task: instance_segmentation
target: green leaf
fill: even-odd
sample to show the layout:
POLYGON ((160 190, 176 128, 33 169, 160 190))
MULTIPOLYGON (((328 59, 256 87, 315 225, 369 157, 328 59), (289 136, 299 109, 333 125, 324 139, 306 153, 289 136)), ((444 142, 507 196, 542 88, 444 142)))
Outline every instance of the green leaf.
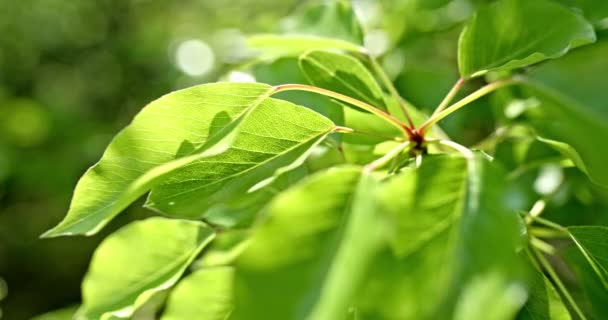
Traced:
POLYGON ((310 50, 300 56, 299 61, 301 70, 313 85, 340 93, 362 101, 378 108, 386 111, 382 90, 375 80, 373 76, 359 60, 351 56, 337 52, 317 50, 310 50))
POLYGON ((321 3, 306 3, 299 12, 284 19, 282 25, 284 35, 258 35, 248 38, 248 46, 258 52, 258 60, 268 60, 288 56, 297 56, 309 49, 333 49, 357 52, 363 52, 364 48, 360 46, 363 37, 361 27, 358 22, 349 1, 330 1, 321 3))
POLYGON ((271 87, 263 84, 238 84, 219 83, 198 86, 168 94, 146 106, 135 118, 132 123, 120 132, 108 146, 101 160, 87 171, 76 186, 68 214, 60 224, 45 233, 43 237, 80 234, 90 235, 97 232, 126 207, 177 168, 201 158, 223 152, 232 141, 233 136, 231 132, 248 112, 260 105, 271 92, 271 87))
POLYGON ((177 220, 156 217, 132 223, 115 232, 102 242, 95 252, 91 264, 82 284, 83 303, 78 315, 83 319, 108 319, 112 317, 127 318, 155 294, 174 285, 191 262, 214 237, 214 231, 201 222, 177 220))
POLYGON ((608 98, 608 91, 605 90, 605 80, 608 73, 608 59, 604 59, 608 54, 608 39, 602 38, 598 43, 580 48, 559 59, 540 65, 530 71, 529 77, 545 85, 578 102, 584 109, 588 109, 603 117, 603 121, 608 121, 608 109, 605 102, 608 98))
POLYGON ((356 167, 340 167, 316 174, 281 195, 273 201, 267 212, 267 217, 254 232, 249 245, 236 262, 236 300, 235 319, 327 319, 336 320, 346 318, 350 302, 366 272, 366 268, 381 239, 381 230, 374 206, 375 179, 367 175, 361 176, 361 169, 356 167))
POLYGON ((535 271, 531 283, 530 291, 528 300, 518 315, 517 320, 524 320, 549 319, 554 320, 570 320, 571 317, 561 298, 551 282, 541 272, 535 271))
POLYGON ((588 20, 601 27, 601 23, 604 19, 608 18, 608 2, 600 0, 561 0, 565 4, 581 9, 588 20))
POLYGON ((267 184, 240 196, 230 201, 219 203, 210 208, 204 215, 204 219, 211 224, 228 228, 240 228, 249 227, 254 221, 257 215, 268 203, 275 196, 300 180, 308 174, 308 171, 302 166, 297 168, 283 173, 278 176, 267 184))
POLYGON ((301 9, 293 15, 286 18, 282 24, 282 31, 289 34, 310 35, 338 39, 352 43, 361 44, 363 41, 363 32, 351 5, 350 1, 342 0, 331 0, 333 1, 313 2, 305 3, 301 9))
POLYGON ((605 301, 608 301, 608 291, 597 274, 587 260, 582 252, 577 247, 572 247, 565 251, 563 256, 566 262, 575 275, 576 279, 582 290, 579 294, 580 296, 579 301, 588 302, 580 305, 587 308, 583 309, 589 314, 589 319, 602 319, 608 312, 608 306, 605 301))
POLYGON ((259 187, 258 183, 265 184, 282 173, 300 166, 316 145, 320 143, 334 127, 333 123, 326 118, 308 109, 281 100, 267 99, 258 105, 241 125, 232 145, 228 150, 221 154, 194 162, 175 171, 160 184, 154 187, 149 196, 146 206, 172 216, 198 219, 205 216, 205 211, 218 203, 226 203, 237 199, 259 187))
POLYGON ((216 268, 207 268, 198 270, 182 280, 180 282, 172 292, 168 299, 166 310, 160 320, 223 320, 227 319, 233 308, 233 285, 234 271, 232 267, 218 267, 216 268))
POLYGON ((560 5, 549 0, 499 0, 480 9, 471 19, 461 34, 458 53, 459 59, 459 67, 461 75, 468 78, 482 75, 490 71, 503 70, 509 70, 524 67, 548 59, 560 57, 573 48, 596 41, 596 37, 592 26, 581 16, 560 5))
POLYGON ((527 88, 540 102, 539 107, 530 109, 526 113, 532 125, 543 138, 561 142, 573 147, 572 151, 565 145, 561 145, 558 150, 567 155, 583 171, 587 173, 592 181, 600 185, 608 186, 608 168, 605 164, 608 153, 604 147, 605 143, 608 139, 608 118, 601 113, 568 97, 557 91, 537 83, 527 82, 527 88))
MULTIPOLYGON (((282 137, 288 139, 292 137, 317 139, 330 130, 331 122, 312 112, 283 101, 268 98, 272 91, 272 87, 262 84, 215 83, 198 86, 172 93, 157 100, 145 107, 125 129, 114 138, 99 162, 85 173, 77 185, 68 214, 60 224, 42 236, 47 237, 78 234, 92 235, 98 231, 132 202, 169 176, 179 174, 179 169, 185 166, 192 168, 217 167, 215 179, 221 182, 230 169, 244 171, 269 158, 271 154, 261 154, 264 148, 253 148, 251 152, 237 149, 248 147, 250 143, 272 144, 277 147, 273 151, 283 151, 278 146, 292 147, 288 140, 283 143, 275 143, 270 137, 263 142, 258 131, 274 125, 276 118, 264 116, 278 108, 276 115, 305 120, 309 122, 306 126, 294 128, 291 136, 282 137), (249 165, 238 162, 238 158, 249 161, 249 165), (236 162, 232 168, 226 168, 229 161, 236 162)), ((284 121, 285 125, 275 130, 288 130, 290 122, 284 121)), ((293 151, 292 158, 299 151, 293 151)))
POLYGON ((587 174, 588 174, 587 170, 583 161, 577 151, 571 146, 565 143, 558 141, 547 139, 541 137, 537 137, 537 140, 551 147, 561 153, 565 157, 571 160, 573 164, 579 168, 582 171, 587 174))
POLYGON ((608 289, 608 227, 598 226, 573 226, 567 228, 573 241, 601 280, 602 283, 607 291, 608 289))
POLYGON ((74 316, 78 308, 78 306, 72 306, 64 308, 57 310, 51 311, 37 316, 31 319, 32 320, 70 320, 74 319, 74 316))
POLYGON ((258 52, 257 58, 261 60, 270 60, 285 56, 298 56, 302 53, 310 49, 333 49, 356 52, 361 52, 365 49, 357 45, 342 40, 306 35, 269 35, 258 35, 249 37, 247 41, 247 45, 258 52))
POLYGON ((505 174, 481 155, 466 160, 459 156, 440 155, 425 157, 419 169, 407 169, 390 179, 379 192, 380 211, 391 217, 392 233, 392 250, 387 249, 375 259, 374 270, 366 286, 361 289, 362 295, 358 303, 359 315, 364 319, 451 319, 455 318, 478 319, 511 319, 525 300, 526 292, 522 283, 522 264, 514 252, 521 243, 517 216, 506 207, 503 190, 505 174), (487 303, 492 303, 493 312, 487 310, 487 303))

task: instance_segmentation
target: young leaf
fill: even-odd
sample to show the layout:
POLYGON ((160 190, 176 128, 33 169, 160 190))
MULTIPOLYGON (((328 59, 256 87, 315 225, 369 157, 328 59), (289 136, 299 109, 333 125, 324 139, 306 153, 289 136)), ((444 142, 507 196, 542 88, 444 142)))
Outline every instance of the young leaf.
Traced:
POLYGON ((326 319, 336 320, 345 318, 351 301, 380 239, 379 221, 374 212, 375 181, 368 175, 361 177, 361 169, 356 167, 341 167, 314 175, 275 199, 267 211, 267 218, 254 233, 247 248, 236 262, 236 306, 234 319, 326 319))
POLYGON ((300 56, 299 61, 300 67, 302 71, 313 85, 340 93, 358 99, 378 108, 386 111, 383 98, 384 94, 372 75, 359 60, 351 56, 337 52, 317 50, 311 50, 300 56))
POLYGON ((608 289, 608 227, 596 226, 573 226, 567 228, 573 241, 601 280, 602 284, 607 291, 608 289))
POLYGON ((358 302, 359 314, 362 318, 394 319, 452 319, 458 316, 470 319, 509 319, 524 304, 526 292, 521 282, 522 265, 514 252, 521 241, 517 218, 505 205, 503 190, 504 173, 479 154, 468 160, 458 156, 441 155, 424 158, 420 168, 407 170, 389 180, 379 192, 380 211, 388 214, 394 227, 392 233, 392 250, 387 250, 377 257, 372 267, 374 271, 365 287, 361 290, 363 294, 358 302), (479 301, 492 302, 493 312, 485 312, 486 304, 479 301))
POLYGON ((258 105, 242 123, 229 149, 221 154, 191 163, 176 170, 160 184, 152 188, 146 206, 169 215, 188 218, 202 218, 206 210, 219 203, 230 202, 247 194, 258 183, 294 168, 303 162, 314 146, 321 142, 334 127, 333 123, 326 118, 306 108, 297 106, 285 101, 273 99, 266 99, 258 105))
POLYGON ((83 304, 79 312, 81 319, 108 319, 112 317, 127 318, 157 292, 167 289, 173 285, 192 261, 214 237, 214 231, 201 222, 175 220, 157 217, 132 223, 115 232, 102 242, 95 252, 90 266, 82 285, 83 304))
POLYGON ((234 271, 232 267, 218 267, 214 268, 207 268, 198 270, 182 280, 180 282, 172 292, 168 299, 166 310, 162 315, 161 320, 223 320, 227 319, 233 308, 233 278, 234 271))
POLYGON ((459 61, 459 67, 461 75, 468 78, 482 75, 490 71, 501 70, 509 70, 524 67, 548 59, 560 57, 573 48, 596 41, 595 34, 593 28, 583 17, 568 9, 550 0, 499 0, 481 8, 471 19, 461 34, 458 53, 459 61))

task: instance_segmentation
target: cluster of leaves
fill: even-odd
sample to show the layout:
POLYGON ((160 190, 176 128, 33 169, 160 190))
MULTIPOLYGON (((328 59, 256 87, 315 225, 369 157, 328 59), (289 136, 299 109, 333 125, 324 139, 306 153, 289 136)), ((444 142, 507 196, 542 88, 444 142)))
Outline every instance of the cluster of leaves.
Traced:
POLYGON ((608 187, 607 152, 601 148, 608 138, 608 115, 601 107, 601 84, 592 84, 578 91, 554 80, 554 73, 574 73, 584 81, 583 73, 608 71, 608 62, 597 58, 608 50, 608 43, 598 39, 592 23, 575 10, 550 0, 503 0, 480 5, 462 29, 458 49, 460 79, 429 117, 403 99, 375 57, 360 44, 364 33, 348 4, 341 2, 312 7, 292 22, 292 33, 250 37, 250 45, 260 50, 259 61, 295 56, 308 84, 217 83, 200 85, 168 94, 145 107, 109 145, 100 161, 86 172, 77 185, 68 214, 62 222, 42 236, 93 235, 140 196, 149 193, 145 206, 164 215, 131 223, 105 239, 96 251, 82 286, 83 303, 75 314, 78 319, 128 318, 144 309, 165 306, 160 319, 538 319, 601 318, 608 291, 608 228, 601 226, 562 226, 539 216, 556 191, 536 200, 531 208, 515 200, 522 173, 540 163, 577 168, 591 179, 583 184, 608 187), (491 93, 505 105, 518 102, 520 107, 509 123, 472 150, 449 139, 435 124, 458 110, 491 93), (566 242, 575 249, 565 258, 579 278, 585 294, 572 296, 551 259, 559 258, 554 244, 566 242), (311 108, 272 96, 301 90, 330 98, 322 101, 323 108, 311 108), (479 89, 452 104, 464 83, 484 82, 479 89), (548 151, 538 157, 532 150, 548 151))

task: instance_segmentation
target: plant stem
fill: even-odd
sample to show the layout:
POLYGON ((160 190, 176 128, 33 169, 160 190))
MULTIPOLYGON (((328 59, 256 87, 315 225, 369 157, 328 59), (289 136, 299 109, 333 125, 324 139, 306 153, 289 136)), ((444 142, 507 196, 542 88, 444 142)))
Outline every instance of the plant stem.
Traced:
POLYGON ((335 126, 332 132, 360 135, 377 138, 385 140, 389 140, 399 142, 403 142, 404 140, 403 138, 399 137, 392 137, 380 135, 373 133, 357 130, 356 130, 352 128, 341 126, 335 126))
POLYGON ((472 151, 468 148, 453 141, 449 140, 443 140, 439 139, 441 140, 427 140, 428 143, 435 143, 449 147, 457 151, 463 155, 466 159, 472 159, 474 156, 472 151))
POLYGON ((483 87, 460 100, 444 110, 432 116, 422 124, 418 130, 422 135, 432 126, 438 122, 452 113, 476 100, 498 89, 511 85, 521 82, 513 79, 508 80, 503 80, 491 83, 483 87))
POLYGON ((554 255, 555 253, 555 249, 553 246, 546 242, 532 235, 531 234, 530 240, 530 244, 534 247, 548 254, 554 255))
POLYGON ((342 94, 332 91, 312 86, 301 84, 285 84, 275 86, 272 94, 284 91, 304 91, 316 93, 342 101, 351 104, 376 115, 397 128, 408 138, 412 136, 412 130, 406 125, 398 119, 391 115, 371 105, 364 102, 342 94))
POLYGON ((431 116, 431 118, 436 115, 440 112, 444 110, 452 101, 455 97, 464 84, 465 83, 465 79, 463 78, 459 78, 458 80, 448 93, 441 102, 437 108, 436 108, 431 116))
POLYGON ((537 216, 532 216, 534 221, 538 222, 543 225, 548 227, 556 231, 560 232, 564 234, 569 234, 566 228, 558 224, 548 220, 541 218, 537 216))
POLYGON ((373 68, 376 73, 380 78, 389 92, 398 102, 398 104, 409 125, 411 129, 415 128, 415 125, 407 110, 405 102, 398 92, 393 83, 388 76, 382 67, 381 67, 376 58, 368 54, 367 55, 373 68))
POLYGON ((566 299, 572 308, 576 313, 581 320, 587 320, 586 316, 582 312, 562 282, 550 263, 544 256, 537 248, 532 247, 531 249, 534 253, 537 259, 553 281, 562 294, 566 299))
POLYGON ((366 165, 364 169, 367 173, 375 170, 384 166, 403 151, 409 146, 410 142, 411 141, 407 141, 401 144, 400 144, 383 156, 366 165))

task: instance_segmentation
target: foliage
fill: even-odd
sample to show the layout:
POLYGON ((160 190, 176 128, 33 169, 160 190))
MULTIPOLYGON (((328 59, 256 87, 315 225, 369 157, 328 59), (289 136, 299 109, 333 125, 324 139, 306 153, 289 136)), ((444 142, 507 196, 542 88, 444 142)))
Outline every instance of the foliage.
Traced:
MULTIPOLYGON (((389 56, 379 57, 361 42, 369 36, 348 3, 340 1, 307 6, 293 16, 280 35, 253 36, 248 42, 259 54, 240 67, 254 75, 267 67, 271 83, 223 82, 199 85, 170 93, 147 105, 111 142, 102 157, 78 182, 66 218, 42 237, 95 234, 134 201, 148 192, 145 206, 164 216, 132 222, 106 238, 96 251, 82 286, 83 300, 75 319, 127 319, 145 307, 157 310, 162 319, 538 319, 600 319, 602 307, 597 305, 608 291, 608 231, 599 218, 585 227, 576 219, 565 227, 547 218, 555 200, 574 204, 579 200, 606 202, 608 182, 604 146, 608 132, 608 113, 600 106, 607 93, 597 84, 576 83, 575 77, 599 79, 592 74, 608 68, 605 37, 574 8, 554 1, 499 0, 489 3, 468 4, 476 10, 462 28, 457 48, 460 77, 429 116, 401 95, 384 67, 389 56), (496 131, 470 148, 453 141, 436 124, 476 105, 497 113, 496 131), (299 69, 297 81, 274 82, 289 76, 271 68, 284 62, 299 69), (569 255, 557 248, 559 243, 579 251, 569 255), (314 94, 315 99, 303 99, 297 94, 314 94), (565 276, 575 269, 576 281, 565 276), (598 65, 573 69, 572 65, 598 65)), ((408 4, 408 10, 437 10, 454 4, 449 1, 408 4)), ((408 35, 400 27, 392 42, 408 35)))

